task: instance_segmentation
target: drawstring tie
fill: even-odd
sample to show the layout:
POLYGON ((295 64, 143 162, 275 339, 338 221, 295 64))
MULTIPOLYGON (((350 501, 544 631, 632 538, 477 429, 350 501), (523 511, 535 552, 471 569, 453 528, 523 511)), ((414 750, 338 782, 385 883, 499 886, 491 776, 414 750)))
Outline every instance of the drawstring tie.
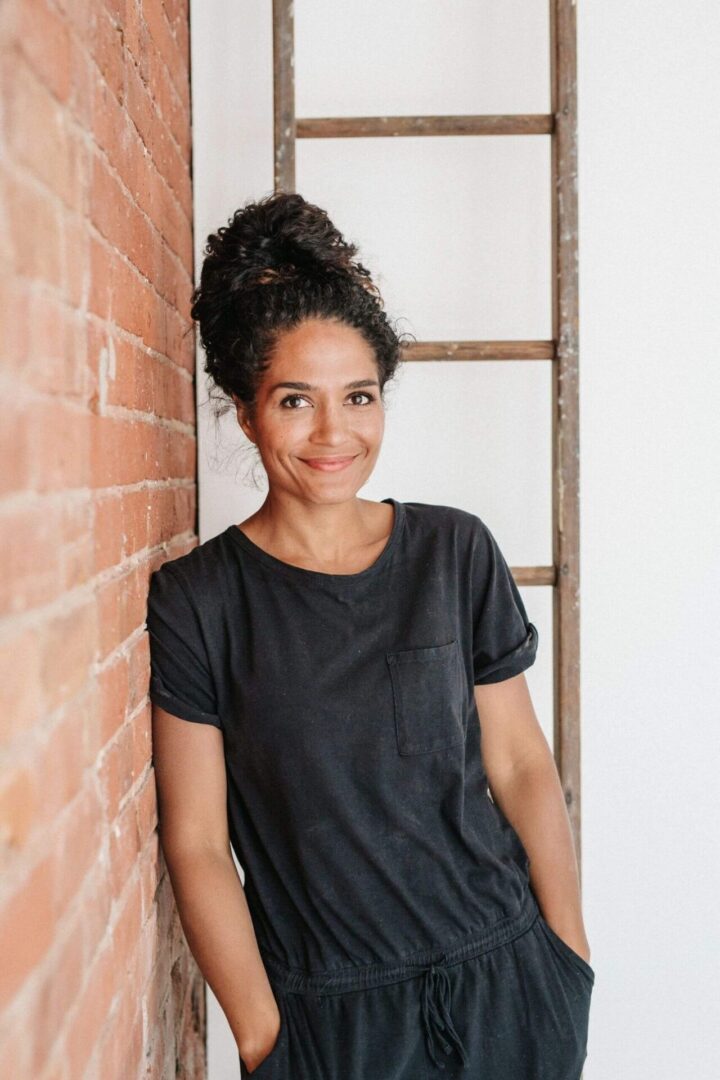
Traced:
POLYGON ((469 1064, 468 1054, 453 1024, 450 1009, 451 992, 449 975, 442 961, 437 961, 425 969, 422 993, 422 1011, 425 1028, 428 1052, 434 1064, 441 1069, 445 1069, 445 1063, 438 1060, 435 1051, 434 1041, 438 1043, 446 1055, 451 1053, 454 1045, 465 1066, 469 1064))

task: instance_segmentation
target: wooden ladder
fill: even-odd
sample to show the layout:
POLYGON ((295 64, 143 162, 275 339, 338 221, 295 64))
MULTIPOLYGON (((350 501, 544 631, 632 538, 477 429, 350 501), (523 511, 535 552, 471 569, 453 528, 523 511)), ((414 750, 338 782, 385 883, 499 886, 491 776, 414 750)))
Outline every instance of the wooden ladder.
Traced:
POLYGON ((295 139, 304 138, 513 135, 518 136, 550 135, 551 139, 551 223, 552 341, 417 341, 402 348, 402 361, 549 361, 552 365, 552 502, 553 566, 512 567, 517 585, 553 586, 553 749, 569 813, 579 866, 581 870, 579 654, 579 499, 577 136, 576 49, 576 10, 574 0, 549 0, 550 34, 551 114, 339 117, 299 118, 295 115, 293 0, 273 0, 274 112, 274 190, 295 191, 295 139))

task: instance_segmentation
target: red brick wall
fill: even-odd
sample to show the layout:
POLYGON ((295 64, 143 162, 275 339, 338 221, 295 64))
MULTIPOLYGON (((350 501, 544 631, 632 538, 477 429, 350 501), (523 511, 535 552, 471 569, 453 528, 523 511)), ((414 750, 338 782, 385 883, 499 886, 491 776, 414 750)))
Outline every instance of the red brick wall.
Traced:
POLYGON ((169 1077, 204 1075, 204 986, 184 942, 158 846, 148 697, 149 658, 144 619, 149 571, 197 543, 193 336, 188 309, 193 274, 188 0, 2 0, 0 6, 0 301, 2 369, 0 373, 0 687, 0 1072, 13 1080, 64 1080, 169 1077))

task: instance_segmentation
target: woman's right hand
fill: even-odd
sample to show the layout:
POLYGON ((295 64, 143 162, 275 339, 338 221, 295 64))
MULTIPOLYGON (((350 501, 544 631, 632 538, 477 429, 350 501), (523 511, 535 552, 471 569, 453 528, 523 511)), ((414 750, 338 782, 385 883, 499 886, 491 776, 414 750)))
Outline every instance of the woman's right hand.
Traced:
POLYGON ((282 1022, 280 1012, 276 1002, 275 1005, 275 1023, 269 1031, 258 1032, 252 1041, 248 1040, 246 1044, 238 1048, 240 1056, 246 1069, 251 1073, 261 1065, 274 1049, 280 1034, 282 1022))

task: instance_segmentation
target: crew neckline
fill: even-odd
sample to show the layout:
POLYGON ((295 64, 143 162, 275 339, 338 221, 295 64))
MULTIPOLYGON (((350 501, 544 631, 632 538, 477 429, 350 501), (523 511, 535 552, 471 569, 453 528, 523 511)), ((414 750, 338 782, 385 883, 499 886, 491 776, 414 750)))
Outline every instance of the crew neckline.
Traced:
POLYGON ((226 532, 242 549, 266 566, 296 581, 323 583, 348 584, 365 581, 373 577, 383 568, 390 558, 395 547, 403 525, 405 513, 404 503, 392 497, 388 497, 379 501, 392 504, 394 511, 394 519, 390 534, 384 548, 372 564, 361 571, 349 574, 337 574, 308 569, 281 560, 260 547, 253 541, 234 523, 229 526, 226 532))

